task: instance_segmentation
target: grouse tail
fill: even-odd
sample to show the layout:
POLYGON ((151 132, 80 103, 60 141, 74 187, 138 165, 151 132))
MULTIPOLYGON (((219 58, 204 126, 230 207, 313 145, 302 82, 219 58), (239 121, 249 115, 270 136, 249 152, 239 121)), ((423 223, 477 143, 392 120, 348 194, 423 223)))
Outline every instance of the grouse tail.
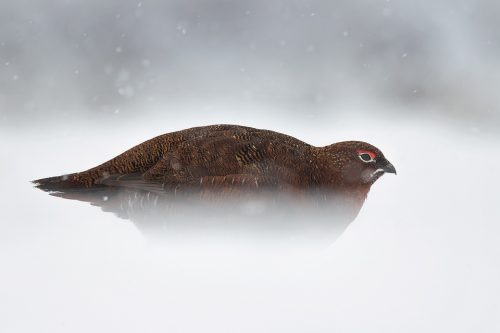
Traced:
POLYGON ((86 188, 85 184, 78 180, 75 174, 67 174, 69 175, 58 176, 54 177, 44 178, 32 181, 36 188, 38 188, 44 191, 51 192, 63 192, 75 190, 80 190, 86 188))

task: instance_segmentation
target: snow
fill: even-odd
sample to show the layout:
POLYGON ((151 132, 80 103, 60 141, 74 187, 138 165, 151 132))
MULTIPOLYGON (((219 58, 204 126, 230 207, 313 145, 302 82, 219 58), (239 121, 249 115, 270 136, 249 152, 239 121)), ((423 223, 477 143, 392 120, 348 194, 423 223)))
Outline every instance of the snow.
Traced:
MULTIPOLYGON (((55 198, 31 187, 29 180, 78 170, 92 166, 162 131, 177 130, 180 125, 163 125, 156 119, 138 121, 129 127, 80 125, 77 133, 65 134, 58 128, 45 128, 42 134, 11 132, 2 134, 2 186, 0 201, 4 203, 0 228, 0 260, 2 267, 0 311, 4 314, 0 326, 1 332, 37 332, 140 331, 197 332, 201 330, 219 332, 333 331, 360 332, 369 327, 371 332, 474 331, 494 331, 500 327, 498 312, 500 270, 496 264, 500 259, 497 242, 500 231, 496 171, 500 156, 490 153, 498 148, 499 136, 482 132, 467 134, 435 121, 393 121, 365 116, 362 122, 355 117, 348 117, 321 129, 290 122, 283 126, 277 118, 260 119, 248 125, 276 128, 318 145, 351 138, 363 139, 378 146, 398 169, 398 176, 384 175, 374 186, 358 218, 333 246, 314 251, 273 252, 239 246, 221 237, 221 247, 210 249, 200 243, 170 245, 145 237, 132 224, 84 203, 55 198)), ((259 207, 248 206, 253 211, 259 207)))
MULTIPOLYGON (((134 1, 68 1, 56 6, 47 1, 0 1, 3 17, 0 42, 0 333, 30 332, 329 332, 500 332, 500 219, 499 194, 500 99, 498 94, 499 50, 498 1, 419 1, 313 0, 306 3, 299 1, 218 1, 215 6, 204 0, 134 1), (314 250, 301 248, 284 251, 235 243, 230 235, 205 235, 216 240, 218 247, 203 241, 168 243, 163 237, 142 233, 134 224, 85 203, 57 198, 33 188, 30 180, 88 169, 147 139, 166 132, 215 123, 233 123, 275 130, 317 145, 352 139, 368 141, 381 149, 398 170, 398 176, 384 175, 374 186, 358 218, 333 245, 314 250)), ((253 202, 242 208, 246 214, 262 214, 263 204, 253 202)))

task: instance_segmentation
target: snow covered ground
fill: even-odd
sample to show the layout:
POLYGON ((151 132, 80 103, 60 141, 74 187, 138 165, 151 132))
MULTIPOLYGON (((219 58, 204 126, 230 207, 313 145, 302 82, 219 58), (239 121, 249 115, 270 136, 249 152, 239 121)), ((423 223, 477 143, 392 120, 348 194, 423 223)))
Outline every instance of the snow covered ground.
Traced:
POLYGON ((187 117, 139 118, 126 122, 97 124, 66 121, 59 124, 4 129, 0 135, 1 201, 0 238, 0 332, 375 332, 494 332, 500 330, 500 263, 499 150, 500 137, 490 131, 441 119, 407 117, 391 119, 372 116, 306 117, 283 122, 279 115, 266 117, 265 112, 252 119, 241 114, 224 115, 211 112, 194 119, 187 117), (95 165, 146 139, 165 132, 212 122, 238 123, 281 131, 317 145, 349 139, 365 140, 379 147, 398 170, 398 176, 386 175, 375 184, 358 218, 334 245, 318 252, 270 253, 235 247, 214 251, 194 247, 174 249, 147 240, 132 224, 84 203, 58 199, 33 188, 28 180, 82 170, 95 165))

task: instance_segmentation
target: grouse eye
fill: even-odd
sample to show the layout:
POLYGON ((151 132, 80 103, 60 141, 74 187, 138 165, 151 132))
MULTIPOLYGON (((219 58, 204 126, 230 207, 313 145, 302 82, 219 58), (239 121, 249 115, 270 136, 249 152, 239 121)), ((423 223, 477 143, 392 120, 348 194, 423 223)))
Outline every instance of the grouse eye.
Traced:
POLYGON ((365 153, 364 153, 360 155, 360 157, 363 161, 367 162, 371 161, 371 156, 369 154, 365 153))
POLYGON ((360 159, 364 162, 368 163, 370 162, 374 162, 376 157, 375 153, 374 153, 370 151, 366 151, 360 150, 362 151, 358 151, 358 155, 360 159))

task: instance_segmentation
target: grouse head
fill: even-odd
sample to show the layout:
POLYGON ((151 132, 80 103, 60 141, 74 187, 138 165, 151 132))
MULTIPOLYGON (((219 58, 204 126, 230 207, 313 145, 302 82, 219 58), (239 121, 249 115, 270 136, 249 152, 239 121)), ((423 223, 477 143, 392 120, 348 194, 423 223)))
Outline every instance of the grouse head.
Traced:
POLYGON ((396 169, 385 157, 379 149, 367 143, 358 141, 344 141, 325 147, 329 165, 336 171, 332 175, 337 183, 348 186, 365 185, 370 186, 385 173, 391 173, 396 174, 396 169))

